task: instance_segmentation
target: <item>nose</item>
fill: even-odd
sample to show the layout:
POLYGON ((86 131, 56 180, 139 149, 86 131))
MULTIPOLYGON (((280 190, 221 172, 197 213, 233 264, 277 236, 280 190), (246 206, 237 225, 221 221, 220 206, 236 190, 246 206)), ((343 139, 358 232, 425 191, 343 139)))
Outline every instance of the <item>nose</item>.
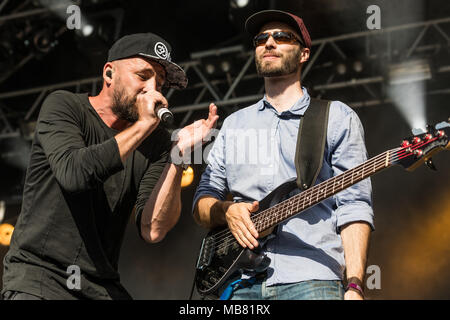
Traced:
POLYGON ((271 36, 273 35, 270 35, 265 44, 265 47, 268 48, 272 48, 276 47, 276 43, 273 37, 271 36))
POLYGON ((146 81, 144 91, 146 92, 153 91, 157 91, 158 86, 157 84, 156 77, 152 77, 146 81))

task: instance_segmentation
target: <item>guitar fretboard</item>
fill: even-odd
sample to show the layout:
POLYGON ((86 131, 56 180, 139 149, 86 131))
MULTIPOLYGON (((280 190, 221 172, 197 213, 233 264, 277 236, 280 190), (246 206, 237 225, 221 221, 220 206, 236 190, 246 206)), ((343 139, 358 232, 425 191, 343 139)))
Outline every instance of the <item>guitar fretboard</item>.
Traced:
POLYGON ((288 199, 283 201, 276 205, 258 213, 251 218, 258 232, 261 232, 276 225, 289 218, 311 207, 349 187, 388 167, 392 165, 391 156, 394 151, 389 150, 363 163, 352 169, 346 171, 339 175, 329 179, 288 199))

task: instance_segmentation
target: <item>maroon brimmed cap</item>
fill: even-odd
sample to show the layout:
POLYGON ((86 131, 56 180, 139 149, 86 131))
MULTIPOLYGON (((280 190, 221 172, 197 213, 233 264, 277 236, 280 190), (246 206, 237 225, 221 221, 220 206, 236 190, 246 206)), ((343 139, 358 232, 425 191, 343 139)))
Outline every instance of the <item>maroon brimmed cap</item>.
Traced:
POLYGON ((252 15, 246 20, 245 25, 245 29, 253 36, 259 33, 262 26, 267 23, 276 21, 285 23, 289 25, 296 30, 301 37, 303 42, 303 47, 311 48, 311 39, 307 29, 302 19, 297 16, 290 13, 278 10, 265 10, 256 13, 252 15))
POLYGON ((178 65, 171 61, 171 46, 162 38, 152 33, 139 33, 125 36, 116 41, 110 49, 108 53, 108 62, 132 57, 136 56, 140 56, 158 63, 165 69, 166 75, 165 87, 183 89, 187 86, 188 80, 184 70, 178 65))

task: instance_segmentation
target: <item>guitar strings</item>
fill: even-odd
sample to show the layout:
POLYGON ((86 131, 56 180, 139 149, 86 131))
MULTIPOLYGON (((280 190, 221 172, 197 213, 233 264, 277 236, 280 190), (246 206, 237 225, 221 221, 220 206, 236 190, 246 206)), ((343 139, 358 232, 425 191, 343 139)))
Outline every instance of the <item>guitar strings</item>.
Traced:
MULTIPOLYGON (((385 153, 383 153, 371 159, 363 164, 358 165, 358 166, 350 170, 354 170, 359 168, 359 167, 367 165, 371 162, 375 162, 379 160, 381 159, 379 158, 385 158, 385 153)), ((219 232, 212 236, 215 240, 222 241, 221 237, 222 235, 230 233, 229 229, 225 229, 225 230, 219 232)), ((265 212, 268 211, 273 208, 278 208, 276 207, 281 205, 284 201, 274 206, 263 211, 252 216, 253 219, 257 220, 260 215, 265 212)), ((305 197, 307 192, 311 193, 312 188, 306 192, 295 196, 286 200, 294 201, 298 199, 292 199, 301 195, 305 197)), ((320 184, 313 187, 313 189, 318 187, 322 185, 325 181, 320 184)), ((334 180, 334 181, 340 176, 336 176, 334 180)), ((342 174, 345 179, 345 172, 342 174)))
MULTIPOLYGON (((270 213, 274 210, 287 209, 293 209, 293 205, 288 203, 294 201, 299 200, 296 206, 297 207, 295 211, 298 211, 299 202, 302 200, 301 205, 303 206, 308 198, 306 193, 313 193, 314 189, 319 189, 326 186, 326 191, 330 182, 325 181, 320 184, 315 186, 311 189, 304 193, 301 193, 274 206, 252 216, 255 225, 261 222, 261 217, 270 213), (286 206, 287 204, 287 208, 283 208, 286 206)), ((377 166, 385 162, 386 154, 388 152, 397 153, 402 148, 397 148, 386 152, 379 155, 367 161, 348 171, 344 172, 340 178, 343 181, 338 183, 342 188, 339 192, 348 187, 347 185, 349 181, 354 180, 353 173, 348 172, 359 168, 371 165, 377 166)), ((213 236, 214 240, 214 245, 225 240, 234 239, 234 242, 237 242, 233 235, 229 229, 224 230, 213 236)), ((218 250, 223 249, 235 243, 228 243, 224 242, 216 247, 218 250)), ((391 154, 390 159, 391 161, 396 157, 391 154)), ((339 174, 333 182, 333 185, 339 176, 339 174)), ((382 169, 384 167, 378 167, 378 169, 382 169)), ((304 208, 297 213, 298 215, 304 208)))
MULTIPOLYGON (((294 201, 296 202, 295 211, 299 211, 297 214, 304 209, 305 202, 312 197, 305 197, 306 193, 297 199, 289 199, 284 202, 284 201, 279 204, 260 213, 254 216, 254 224, 257 225, 264 222, 264 217, 260 219, 264 214, 265 216, 266 222, 272 222, 273 216, 271 220, 267 215, 269 214, 274 210, 278 210, 293 209, 293 205, 288 203, 294 201), (300 200, 302 209, 299 212, 300 200)), ((221 237, 215 237, 216 240, 214 244, 226 240, 233 240, 232 243, 228 243, 224 242, 217 246, 217 250, 225 249, 227 247, 236 243, 237 241, 232 234, 228 228, 225 233, 225 238, 223 234, 221 237)), ((375 165, 381 163, 384 156, 383 154, 381 157, 377 157, 365 163, 366 165, 374 163, 375 165)), ((348 173, 348 176, 342 176, 343 180, 339 185, 345 189, 345 187, 342 186, 348 184, 349 180, 354 180, 348 173)), ((316 189, 327 186, 323 184, 316 189)))
MULTIPOLYGON (((337 192, 339 192, 347 188, 349 181, 357 180, 356 184, 366 178, 358 180, 362 175, 360 175, 355 179, 353 173, 360 167, 373 166, 380 170, 387 167, 387 166, 378 166, 386 161, 386 153, 390 152, 388 165, 392 165, 397 161, 414 154, 409 151, 405 153, 406 149, 411 148, 411 151, 415 150, 427 143, 429 143, 437 138, 433 139, 422 143, 413 147, 406 147, 393 149, 385 152, 351 169, 345 172, 340 175, 334 177, 333 182, 333 186, 339 177, 343 181, 338 183, 343 188, 337 192), (353 174, 349 174, 351 170, 353 174)), ((293 201, 298 202, 295 205, 297 211, 300 204, 300 200, 304 200, 301 203, 302 208, 305 204, 305 200, 309 199, 306 195, 307 192, 312 193, 316 189, 318 189, 324 186, 326 191, 330 182, 327 180, 317 185, 304 193, 301 193, 274 206, 258 213, 251 217, 255 226, 265 220, 260 218, 276 209, 293 209, 293 205, 289 203, 293 201), (283 208, 286 204, 288 208, 283 208)), ((223 250, 232 245, 238 243, 234 236, 228 228, 212 236, 214 240, 215 251, 219 250, 223 250), (227 240, 231 240, 231 243, 227 243, 227 240), (220 241, 221 243, 217 245, 220 241)), ((304 208, 295 214, 297 214, 306 209, 304 208)), ((351 182, 350 186, 356 183, 351 182)), ((265 217, 266 221, 270 217, 265 217)), ((270 219, 268 222, 272 222, 270 219)))
MULTIPOLYGON (((389 150, 353 168, 347 171, 342 174, 344 179, 341 183, 348 183, 344 181, 350 176, 350 171, 354 171, 351 174, 353 180, 353 174, 355 170, 361 167, 365 167, 374 164, 375 166, 380 158, 385 159, 387 152, 391 153, 391 157, 390 161, 396 161, 402 158, 395 159, 392 155, 396 152, 398 156, 400 151, 405 151, 408 147, 403 148, 399 147, 399 148, 389 150)), ((324 186, 326 191, 328 189, 328 185, 333 184, 334 186, 335 181, 332 182, 327 180, 318 185, 317 185, 312 188, 320 187, 316 189, 319 189, 324 186)), ((219 239, 221 235, 230 231, 226 229, 213 236, 215 239, 219 239)), ((422 142, 421 144, 414 146, 414 150, 426 144, 438 138, 435 138, 431 140, 426 142, 422 142)), ((291 198, 286 200, 294 201, 298 199, 291 198)), ((257 214, 251 217, 256 219, 259 215, 257 214)), ((336 180, 340 177, 337 176, 332 179, 336 180)), ((264 211, 259 213, 260 214, 272 208, 269 208, 264 211)), ((305 193, 302 194, 305 195, 305 193)))

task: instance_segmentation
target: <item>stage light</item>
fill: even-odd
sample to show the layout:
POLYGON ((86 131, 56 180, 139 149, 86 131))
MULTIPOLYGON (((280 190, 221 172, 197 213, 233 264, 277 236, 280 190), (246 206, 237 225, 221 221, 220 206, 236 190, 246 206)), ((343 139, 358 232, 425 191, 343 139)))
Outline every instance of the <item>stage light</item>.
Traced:
POLYGON ((104 54, 109 48, 119 37, 122 27, 122 23, 124 14, 124 10, 120 8, 97 12, 93 14, 87 14, 82 16, 81 21, 81 26, 80 30, 75 30, 75 34, 77 35, 78 48, 82 51, 89 55, 104 54))
POLYGON ((389 65, 388 76, 389 85, 387 89, 388 95, 408 123, 411 129, 425 129, 427 123, 425 115, 425 80, 431 79, 431 69, 429 63, 423 59, 389 65))
POLYGON ((249 3, 249 0, 231 0, 230 3, 231 6, 233 7, 242 8, 246 7, 249 3))
POLYGON ((192 168, 192 167, 189 166, 186 170, 183 171, 181 182, 181 187, 186 187, 190 185, 193 181, 194 177, 194 172, 192 168))
POLYGON ((209 64, 206 64, 205 68, 206 72, 210 75, 214 74, 215 70, 215 68, 214 64, 211 63, 207 63, 209 64))
POLYGON ((388 95, 409 125, 411 129, 421 129, 425 130, 427 123, 425 113, 425 82, 413 82, 411 83, 405 83, 388 86, 387 91, 388 95))
POLYGON ((358 73, 362 72, 363 68, 363 63, 361 61, 357 60, 353 62, 353 70, 358 73))
POLYGON ((393 85, 410 83, 414 82, 427 80, 431 79, 431 69, 429 63, 423 59, 419 59, 390 65, 388 74, 389 80, 389 84, 393 85))
POLYGON ((7 246, 9 246, 14 229, 14 228, 11 224, 5 223, 0 225, 0 245, 7 246))
POLYGON ((88 37, 89 36, 93 33, 94 29, 94 27, 90 24, 86 24, 82 27, 81 32, 84 37, 88 37))
POLYGON ((231 69, 231 65, 229 61, 224 60, 224 61, 221 62, 221 67, 222 71, 226 73, 230 71, 231 69))
POLYGON ((48 27, 44 29, 37 32, 33 35, 33 39, 32 41, 35 49, 40 53, 48 53, 51 49, 53 47, 57 44, 56 43, 55 37, 53 33, 48 27))
POLYGON ((338 63, 336 66, 336 72, 340 75, 345 75, 347 72, 347 68, 346 64, 342 63, 338 63))

